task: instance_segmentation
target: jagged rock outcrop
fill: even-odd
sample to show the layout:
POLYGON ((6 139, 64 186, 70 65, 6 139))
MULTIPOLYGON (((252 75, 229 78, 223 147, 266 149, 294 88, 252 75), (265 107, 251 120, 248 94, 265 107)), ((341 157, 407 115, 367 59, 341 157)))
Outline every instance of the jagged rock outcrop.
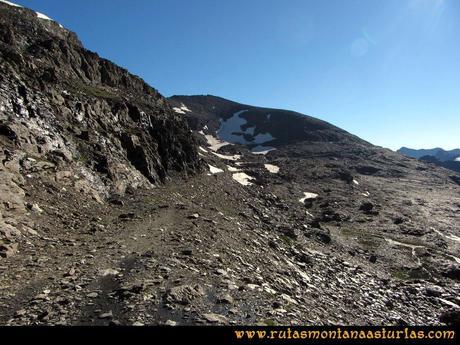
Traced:
POLYGON ((113 194, 123 194, 127 188, 150 187, 165 180, 171 172, 193 173, 199 166, 195 145, 185 120, 172 111, 168 103, 158 92, 136 76, 84 48, 75 34, 65 29, 54 21, 40 18, 33 11, 0 2, 0 142, 2 163, 0 167, 1 204, 0 208, 1 232, 4 241, 18 231, 18 223, 26 211, 23 186, 27 179, 45 178, 85 193, 100 201, 113 194))

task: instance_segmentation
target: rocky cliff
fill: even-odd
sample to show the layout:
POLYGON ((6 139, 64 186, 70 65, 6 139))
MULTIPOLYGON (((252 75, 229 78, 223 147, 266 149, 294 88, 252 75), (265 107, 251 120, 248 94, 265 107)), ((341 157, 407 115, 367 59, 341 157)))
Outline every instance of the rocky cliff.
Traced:
POLYGON ((149 187, 164 182, 171 173, 191 174, 198 168, 198 157, 193 139, 183 117, 173 112, 165 99, 155 90, 138 77, 83 47, 76 35, 55 22, 28 9, 0 2, 0 141, 2 162, 0 170, 2 184, 0 214, 2 221, 2 237, 19 236, 25 225, 18 224, 21 215, 28 211, 23 186, 28 180, 45 179, 62 182, 64 186, 87 194, 101 202, 115 194, 123 194, 128 188, 149 187))

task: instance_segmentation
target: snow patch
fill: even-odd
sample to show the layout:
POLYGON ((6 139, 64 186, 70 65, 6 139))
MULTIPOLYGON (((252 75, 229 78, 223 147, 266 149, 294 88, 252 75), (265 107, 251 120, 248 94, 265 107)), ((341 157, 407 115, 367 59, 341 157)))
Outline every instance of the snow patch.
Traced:
POLYGON ((220 140, 211 135, 205 135, 205 137, 209 146, 209 147, 212 151, 216 151, 220 148, 224 146, 229 145, 230 143, 223 141, 220 140))
POLYGON ((177 113, 182 114, 186 114, 186 112, 191 112, 191 110, 186 107, 182 102, 180 107, 174 107, 173 110, 177 113))
POLYGON ((172 109, 177 113, 181 114, 185 114, 185 112, 179 108, 175 107, 172 109))
POLYGON ((251 153, 253 154, 260 155, 265 155, 272 151, 277 149, 273 147, 259 145, 251 149, 251 153))
POLYGON ((23 7, 17 4, 13 3, 9 1, 4 0, 0 0, 0 2, 1 2, 14 7, 23 8, 23 7))
POLYGON ((233 173, 232 177, 234 180, 243 185, 246 186, 252 185, 253 184, 249 181, 254 179, 254 177, 252 177, 243 172, 233 173))
POLYGON ((223 173, 222 172, 224 171, 221 169, 208 164, 211 174, 223 173))
POLYGON ((214 152, 212 152, 214 155, 222 159, 233 161, 235 161, 241 159, 241 155, 236 155, 238 154, 232 155, 225 155, 214 152))
POLYGON ((280 168, 278 166, 270 164, 266 164, 264 165, 267 170, 271 173, 277 174, 279 172, 280 168))
POLYGON ((202 147, 200 146, 199 145, 199 150, 200 150, 205 153, 208 153, 208 151, 202 147))
MULTIPOLYGON (((44 14, 39 12, 35 12, 36 16, 40 19, 51 21, 55 21, 54 20, 44 14)), ((19 5, 9 1, 5 0, 0 0, 0 2, 11 6, 19 8, 23 8, 23 6, 19 5)), ((58 23, 58 24, 62 29, 63 27, 62 25, 58 23)))
POLYGON ((48 20, 52 21, 52 19, 45 15, 39 12, 35 12, 38 18, 46 20, 48 20))
POLYGON ((253 144, 262 144, 271 141, 275 139, 270 133, 260 133, 254 136, 255 128, 254 126, 242 130, 242 126, 247 125, 247 120, 240 116, 249 110, 242 110, 233 114, 233 116, 225 120, 221 120, 220 128, 217 132, 218 137, 221 139, 231 143, 248 145, 253 144), (247 136, 252 137, 250 141, 246 139, 247 136))
POLYGON ((241 171, 240 169, 227 165, 227 168, 229 172, 237 172, 241 171))
POLYGON ((460 162, 460 156, 456 158, 455 159, 456 162, 460 162))
POLYGON ((247 123, 247 120, 239 116, 248 111, 249 110, 242 110, 234 113, 232 117, 226 120, 221 120, 220 128, 217 132, 218 137, 223 140, 234 143, 242 144, 246 144, 247 142, 243 135, 238 135, 234 133, 238 133, 242 134, 241 126, 247 123))
POLYGON ((299 202, 303 203, 306 201, 304 200, 310 199, 314 199, 318 197, 318 194, 309 192, 304 192, 304 197, 300 199, 299 198, 299 202))
POLYGON ((445 233, 442 232, 435 228, 431 227, 432 230, 441 236, 445 238, 453 241, 460 242, 460 237, 457 236, 450 233, 445 234, 445 233))
POLYGON ((355 185, 359 185, 359 182, 358 181, 354 179, 353 182, 355 185))
POLYGON ((255 136, 253 142, 251 143, 259 144, 263 144, 263 143, 271 141, 275 139, 270 133, 259 133, 259 134, 255 136))

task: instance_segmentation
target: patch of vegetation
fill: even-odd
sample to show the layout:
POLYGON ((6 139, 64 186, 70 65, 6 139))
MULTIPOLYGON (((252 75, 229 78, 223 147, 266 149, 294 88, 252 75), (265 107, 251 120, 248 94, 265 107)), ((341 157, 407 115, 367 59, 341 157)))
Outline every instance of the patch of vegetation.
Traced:
POLYGON ((267 326, 275 326, 277 325, 276 321, 275 321, 271 319, 266 319, 268 320, 264 320, 263 323, 264 324, 267 326))
POLYGON ((82 83, 84 82, 77 80, 75 80, 70 83, 70 87, 76 91, 84 93, 84 94, 92 97, 101 98, 112 100, 120 100, 120 97, 118 95, 103 88, 88 84, 82 83))
POLYGON ((361 237, 359 239, 358 237, 358 242, 363 248, 371 250, 374 250, 380 246, 380 244, 378 240, 372 237, 366 237, 368 238, 361 237))
POLYGON ((402 269, 397 269, 391 270, 391 275, 395 278, 402 280, 406 280, 421 279, 426 280, 430 278, 431 278, 429 273, 424 269, 422 268, 418 268, 408 269, 400 268, 402 269))
POLYGON ((391 270, 391 272, 390 272, 392 276, 393 277, 400 280, 406 280, 410 279, 409 274, 408 276, 407 270, 401 269, 393 269, 395 270, 391 270))
POLYGON ((341 228, 340 230, 340 234, 346 237, 356 236, 357 235, 361 233, 359 230, 352 228, 341 228))
POLYGON ((280 238, 281 238, 283 242, 285 242, 286 245, 291 246, 295 245, 295 240, 292 238, 286 235, 282 234, 281 236, 280 234, 280 238))

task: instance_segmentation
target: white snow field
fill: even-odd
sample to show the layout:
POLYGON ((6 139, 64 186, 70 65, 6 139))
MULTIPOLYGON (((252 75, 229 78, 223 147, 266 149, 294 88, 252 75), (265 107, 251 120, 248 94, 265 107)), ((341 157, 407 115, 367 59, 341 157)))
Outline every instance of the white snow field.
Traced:
POLYGON ((214 174, 221 173, 224 171, 221 169, 208 164, 209 166, 209 167, 211 174, 214 174))
POLYGON ((243 172, 233 173, 232 177, 234 180, 243 185, 246 186, 252 185, 253 184, 249 181, 254 179, 254 177, 252 177, 243 172))
POLYGON ((280 168, 278 166, 270 164, 266 164, 264 165, 267 170, 271 173, 277 174, 279 172, 280 168))

